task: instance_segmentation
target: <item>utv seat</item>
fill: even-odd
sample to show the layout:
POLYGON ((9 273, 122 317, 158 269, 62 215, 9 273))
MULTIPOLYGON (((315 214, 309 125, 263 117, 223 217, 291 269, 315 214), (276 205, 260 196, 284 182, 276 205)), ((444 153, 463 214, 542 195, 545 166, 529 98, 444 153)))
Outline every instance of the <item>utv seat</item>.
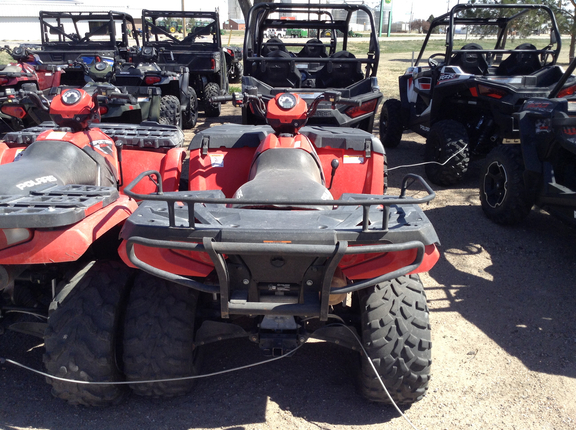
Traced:
POLYGON ((316 86, 319 88, 344 88, 349 86, 364 79, 364 75, 361 69, 361 61, 340 62, 337 60, 344 59, 355 59, 356 57, 351 53, 347 51, 339 51, 329 57, 334 60, 327 63, 318 73, 316 86))
POLYGON ((542 65, 535 45, 529 43, 525 43, 516 47, 515 50, 533 50, 536 52, 523 52, 511 53, 509 57, 502 61, 496 70, 496 74, 502 76, 528 75, 542 69, 542 65))
POLYGON ((262 47, 261 54, 261 55, 265 57, 269 56, 272 52, 277 51, 287 52, 286 48, 284 44, 280 39, 276 38, 272 38, 265 42, 262 47))
MULTIPOLYGON (((483 53, 465 52, 458 52, 453 57, 449 64, 458 66, 466 73, 477 75, 485 75, 487 72, 489 67, 484 54, 483 53)), ((484 48, 480 45, 475 43, 470 43, 465 45, 460 49, 465 50, 481 50, 484 48)))
POLYGON ((265 61, 257 62, 253 64, 252 76, 257 79, 273 87, 294 88, 299 88, 302 80, 302 76, 300 72, 296 67, 294 61, 288 61, 283 59, 292 59, 288 53, 280 50, 274 50, 267 55, 265 61), (283 61, 274 61, 274 59, 282 59, 283 61))
POLYGON ((305 44, 301 51, 296 55, 299 57, 327 58, 327 55, 325 45, 318 39, 309 39, 305 44))

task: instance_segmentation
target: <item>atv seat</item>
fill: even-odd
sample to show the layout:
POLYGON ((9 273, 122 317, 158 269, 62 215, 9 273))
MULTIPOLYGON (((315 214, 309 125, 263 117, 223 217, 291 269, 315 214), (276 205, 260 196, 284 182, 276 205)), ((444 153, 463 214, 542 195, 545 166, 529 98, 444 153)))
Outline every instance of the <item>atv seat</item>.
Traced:
POLYGON ((540 70, 542 66, 536 46, 529 43, 525 43, 514 48, 517 50, 534 50, 534 53, 519 52, 517 53, 511 53, 509 57, 502 61, 496 70, 496 74, 502 76, 528 75, 540 70))
POLYGON ((254 69, 251 76, 273 87, 294 88, 299 88, 302 80, 301 72, 296 67, 294 61, 274 61, 275 58, 282 59, 288 59, 292 58, 288 53, 280 50, 274 50, 267 55, 267 60, 252 64, 254 69))
MULTIPOLYGON (((251 172, 251 179, 240 187, 235 193, 234 198, 253 199, 267 199, 272 207, 278 201, 294 200, 333 200, 331 193, 323 184, 320 168, 312 155, 302 149, 286 148, 277 148, 264 151, 255 159, 251 172)), ((286 206, 291 208, 326 209, 330 206, 324 206, 316 207, 300 205, 296 206, 286 206)), ((235 207, 253 207, 253 205, 239 205, 235 207)))
MULTIPOLYGON (((453 57, 449 64, 458 66, 466 73, 477 75, 485 75, 488 70, 488 65, 484 53, 464 52, 458 52, 453 57)), ((474 50, 476 49, 481 50, 484 48, 480 45, 475 43, 470 43, 465 45, 460 49, 465 50, 474 50)))
POLYGON ((338 51, 329 58, 336 60, 333 62, 328 62, 318 73, 316 86, 319 88, 344 88, 364 79, 364 74, 362 73, 360 61, 343 62, 336 61, 341 59, 355 59, 356 57, 351 53, 347 51, 338 51))

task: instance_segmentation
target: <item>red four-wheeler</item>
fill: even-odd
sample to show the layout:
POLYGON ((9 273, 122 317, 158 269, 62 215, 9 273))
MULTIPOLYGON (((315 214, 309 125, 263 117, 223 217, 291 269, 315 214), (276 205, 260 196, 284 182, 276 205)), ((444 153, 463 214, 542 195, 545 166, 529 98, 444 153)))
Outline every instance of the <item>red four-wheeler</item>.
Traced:
MULTIPOLYGON (((60 85, 60 80, 62 73, 62 68, 55 65, 40 65, 27 47, 23 46, 17 46, 12 49, 8 46, 4 46, 0 51, 7 51, 17 62, 4 65, 0 65, 0 97, 7 97, 14 94, 20 90, 31 91, 42 91, 52 87, 60 85)), ((24 107, 5 102, 0 104, 0 118, 9 125, 9 129, 18 130, 38 123, 34 117, 34 112, 30 113, 24 107)))
MULTIPOLYGON (((359 105, 356 100, 342 98, 338 92, 322 92, 310 106, 296 93, 284 92, 265 103, 255 90, 215 101, 233 100, 236 105, 250 104, 268 119, 269 126, 221 125, 196 134, 190 145, 189 191, 141 193, 131 189, 150 176, 161 185, 159 172, 147 171, 125 189, 127 194, 144 201, 123 226, 120 252, 125 262, 141 269, 134 282, 125 318, 124 339, 124 371, 129 381, 183 377, 198 373, 203 345, 219 340, 246 336, 270 355, 279 355, 295 349, 312 335, 359 351, 359 345, 353 334, 357 332, 395 402, 409 404, 424 396, 430 376, 431 353, 430 328, 425 292, 417 273, 428 271, 438 260, 438 238, 432 225, 418 205, 431 200, 435 194, 420 177, 409 175, 404 179, 399 197, 383 195, 385 156, 381 143, 369 133, 350 128, 304 126, 321 101, 337 105, 359 105), (423 198, 410 198, 405 193, 410 183, 420 183, 428 192, 423 198)), ((131 386, 136 393, 147 396, 169 396, 189 391, 191 380, 131 386)), ((364 356, 360 378, 364 396, 373 401, 390 402, 364 356)))
MULTIPOLYGON (((122 378, 116 356, 126 295, 134 273, 121 262, 116 251, 120 227, 137 206, 137 202, 124 194, 124 186, 142 171, 151 168, 162 172, 164 190, 178 189, 182 162, 185 156, 182 131, 176 127, 147 123, 140 125, 89 124, 98 121, 99 111, 96 95, 92 96, 80 89, 69 89, 54 97, 49 111, 58 126, 51 128, 37 127, 7 134, 5 141, 0 143, 0 270, 0 322, 14 330, 44 338, 45 348, 44 363, 48 372, 61 377, 97 381, 113 381, 122 378), (36 315, 47 322, 13 320, 15 314, 36 315)), ((54 395, 75 404, 96 405, 107 404, 121 398, 124 390, 116 386, 85 386, 49 380, 54 395)), ((154 185, 141 183, 138 187, 142 193, 154 191, 154 185)))
MULTIPOLYGON (((453 185, 461 181, 468 169, 470 161, 484 158, 492 149, 501 144, 516 144, 520 138, 518 126, 513 114, 520 111, 524 102, 530 97, 547 97, 563 74, 562 68, 556 64, 561 49, 561 36, 553 13, 548 6, 527 4, 457 4, 450 12, 434 19, 415 64, 399 79, 401 100, 389 99, 383 104, 380 120, 380 137, 385 147, 396 147, 400 143, 403 130, 409 129, 427 138, 425 152, 426 174, 431 182, 445 186, 453 185), (431 42, 431 35, 440 31, 446 33, 446 52, 438 53, 431 42), (550 37, 536 37, 542 32, 550 37)), ((573 94, 576 81, 572 76, 565 84, 561 95, 573 94)))

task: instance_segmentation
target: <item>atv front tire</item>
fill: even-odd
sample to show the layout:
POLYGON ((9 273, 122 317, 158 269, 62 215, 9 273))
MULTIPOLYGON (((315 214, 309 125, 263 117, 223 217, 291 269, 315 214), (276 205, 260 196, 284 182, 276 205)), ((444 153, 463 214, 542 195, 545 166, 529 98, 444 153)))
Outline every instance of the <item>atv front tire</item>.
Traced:
POLYGON ((192 87, 188 87, 188 106, 184 112, 183 121, 183 129, 192 129, 196 125, 198 117, 198 100, 197 95, 195 91, 192 87))
POLYGON ((221 110, 221 102, 215 103, 210 103, 209 100, 213 97, 220 96, 220 88, 218 84, 211 82, 205 86, 204 91, 205 114, 209 117, 216 117, 220 116, 221 110))
MULTIPOLYGON (((136 279, 130 297, 126 314, 124 338, 124 370, 128 381, 152 380, 185 377, 197 375, 201 352, 194 344, 194 324, 198 295, 196 291, 141 272, 136 279)), ((195 380, 190 379, 180 381, 130 385, 134 393, 148 397, 171 397, 188 393, 193 387, 195 380)))
MULTIPOLYGON (((419 400, 425 395, 430 377, 431 355, 431 330, 425 292, 418 275, 402 276, 402 277, 359 291, 359 298, 361 317, 363 345, 394 402, 401 405, 411 404, 419 400)), ((360 380, 362 393, 364 397, 373 402, 391 403, 366 357, 362 357, 360 380)))
MULTIPOLYGON (((124 377, 117 365, 117 348, 125 301, 132 271, 122 264, 110 261, 98 261, 90 264, 77 273, 62 291, 70 290, 50 315, 44 337, 45 345, 44 363, 48 373, 63 378, 84 381, 123 381, 124 377)), ((99 406, 120 403, 126 391, 125 385, 85 385, 66 382, 47 378, 47 382, 52 385, 52 395, 74 405, 99 406)))
POLYGON ((428 135, 425 148, 425 171, 428 178, 432 183, 443 186, 450 186, 461 182, 468 169, 469 163, 468 134, 463 124, 453 120, 443 120, 433 125, 428 135))
POLYGON ((499 224, 508 225, 519 223, 528 216, 535 201, 526 188, 523 178, 524 167, 520 145, 499 145, 490 152, 485 161, 485 166, 480 185, 480 199, 482 208, 486 216, 491 220, 499 224))
POLYGON ((381 110, 379 128, 380 139, 385 148, 395 148, 400 144, 404 127, 403 124, 401 112, 401 102, 396 99, 389 99, 384 102, 381 110))
POLYGON ((167 125, 174 125, 180 127, 181 125, 181 118, 182 118, 179 99, 175 96, 171 95, 166 95, 161 98, 159 121, 160 124, 167 125))

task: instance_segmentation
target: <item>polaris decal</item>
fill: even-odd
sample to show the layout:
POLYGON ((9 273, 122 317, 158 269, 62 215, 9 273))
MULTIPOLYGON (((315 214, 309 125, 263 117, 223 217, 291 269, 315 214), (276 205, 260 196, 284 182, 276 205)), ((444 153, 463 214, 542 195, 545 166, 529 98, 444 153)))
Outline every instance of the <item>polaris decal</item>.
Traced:
POLYGON ((92 142, 92 146, 96 149, 103 153, 107 155, 112 155, 113 151, 112 150, 113 142, 109 140, 96 140, 92 142))
POLYGON ((527 101, 523 107, 523 110, 530 110, 537 111, 550 112, 554 109, 554 105, 552 103, 544 101, 529 101, 528 103, 527 101))
POLYGON ((26 188, 35 187, 33 186, 44 184, 55 182, 57 182, 57 180, 54 176, 50 175, 48 176, 40 177, 35 179, 26 181, 19 184, 16 184, 16 187, 23 191, 26 188))
POLYGON ((438 84, 451 80, 455 79, 459 77, 459 75, 455 73, 442 73, 439 78, 438 80, 438 84))
POLYGON ((224 155, 222 154, 210 154, 211 166, 212 167, 216 168, 224 167, 224 155))

